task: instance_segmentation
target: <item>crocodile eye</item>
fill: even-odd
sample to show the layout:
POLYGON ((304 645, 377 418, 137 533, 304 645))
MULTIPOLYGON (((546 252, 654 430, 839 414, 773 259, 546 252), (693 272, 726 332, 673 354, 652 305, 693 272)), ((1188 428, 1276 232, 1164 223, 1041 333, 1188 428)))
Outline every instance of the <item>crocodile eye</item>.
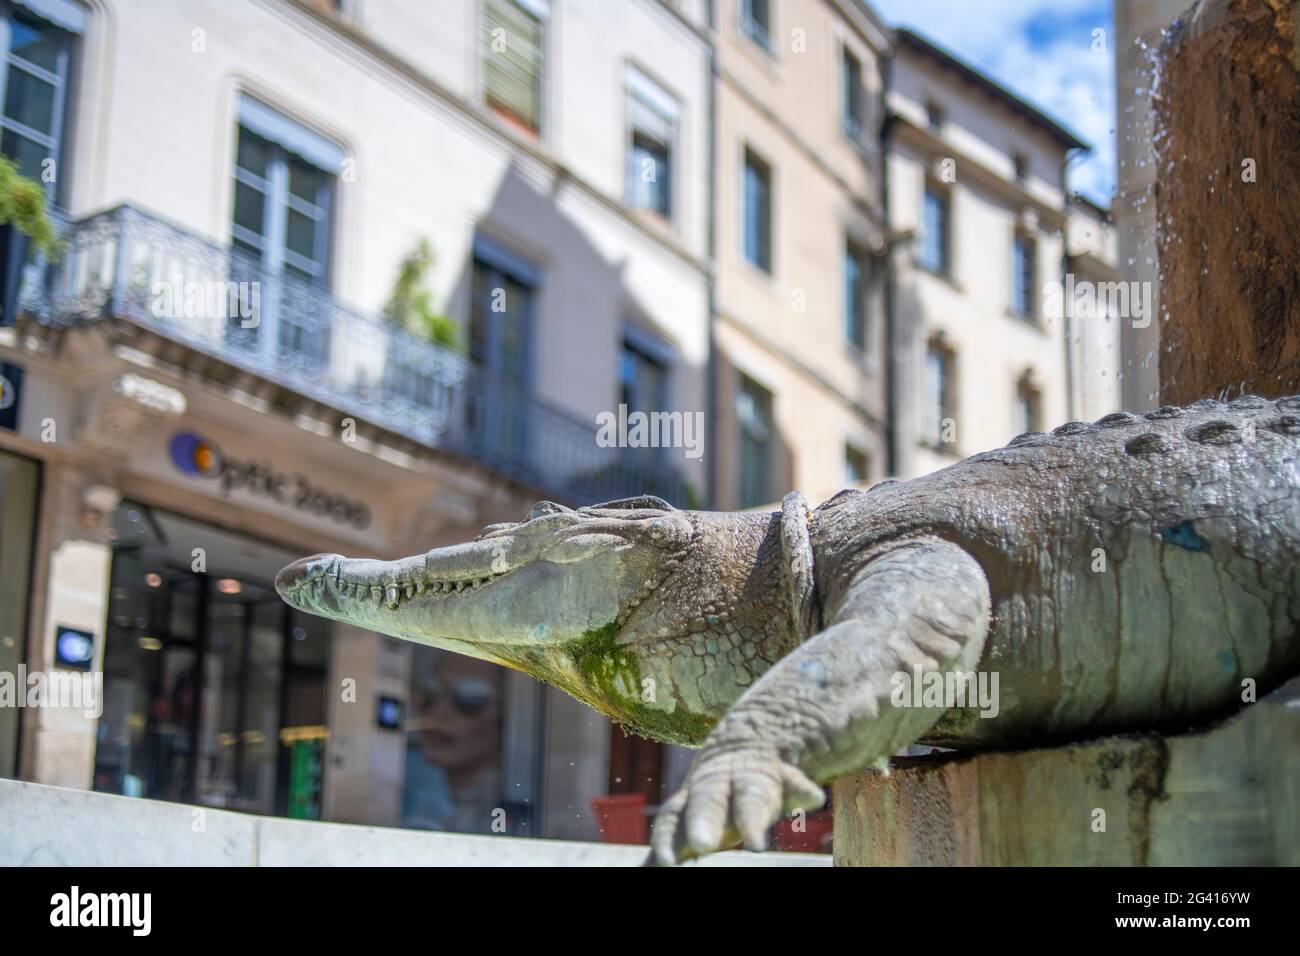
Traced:
POLYGON ((652 543, 658 546, 668 548, 680 547, 689 542, 691 531, 689 522, 676 513, 653 520, 649 527, 648 535, 652 543))
POLYGON ((530 520, 547 515, 561 513, 571 510, 551 501, 540 501, 533 505, 529 515, 525 520, 530 520))
POLYGON ((505 523, 498 523, 486 526, 475 536, 474 541, 482 540, 511 530, 518 526, 515 523, 507 522, 505 523))

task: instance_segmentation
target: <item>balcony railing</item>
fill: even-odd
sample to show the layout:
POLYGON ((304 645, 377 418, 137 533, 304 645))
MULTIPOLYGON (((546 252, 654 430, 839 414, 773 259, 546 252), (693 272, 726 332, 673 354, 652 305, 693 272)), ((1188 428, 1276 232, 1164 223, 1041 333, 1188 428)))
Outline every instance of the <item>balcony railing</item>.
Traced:
POLYGON ((582 503, 653 492, 682 505, 687 495, 686 482, 651 449, 622 449, 597 446, 595 425, 545 403, 511 380, 489 373, 464 354, 415 337, 399 327, 345 305, 320 286, 292 275, 268 273, 254 256, 213 243, 125 204, 76 222, 59 221, 66 248, 58 261, 27 266, 19 310, 42 324, 66 326, 110 318, 128 321, 319 402, 429 446, 476 460, 495 471, 559 499, 582 503))

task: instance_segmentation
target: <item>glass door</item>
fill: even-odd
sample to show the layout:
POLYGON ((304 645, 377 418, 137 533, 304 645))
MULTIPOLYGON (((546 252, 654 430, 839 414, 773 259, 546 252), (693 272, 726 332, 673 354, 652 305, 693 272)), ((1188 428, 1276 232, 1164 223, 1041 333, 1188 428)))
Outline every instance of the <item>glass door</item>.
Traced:
POLYGON ((469 430, 482 455, 512 463, 524 463, 527 459, 531 343, 530 339, 533 307, 533 287, 476 257, 473 267, 470 336, 470 355, 477 381, 467 394, 469 430))
POLYGON ((128 503, 117 514, 105 666, 105 703, 96 755, 96 790, 264 813, 313 818, 319 816, 323 743, 326 737, 324 693, 328 659, 328 623, 291 609, 280 600, 267 579, 291 557, 216 529, 128 503), (253 569, 242 577, 193 571, 178 561, 197 541, 214 567, 253 569))
POLYGON ((273 813, 275 805, 284 627, 288 609, 272 590, 261 585, 233 578, 208 579, 209 592, 203 623, 206 633, 201 692, 201 728, 195 800, 199 803, 261 813, 273 813))

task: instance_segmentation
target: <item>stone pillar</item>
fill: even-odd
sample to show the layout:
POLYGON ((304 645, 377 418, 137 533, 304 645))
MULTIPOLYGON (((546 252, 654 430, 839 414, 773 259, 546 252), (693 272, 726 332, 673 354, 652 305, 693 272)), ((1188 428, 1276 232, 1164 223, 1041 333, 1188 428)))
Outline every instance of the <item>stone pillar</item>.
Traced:
POLYGON ((1300 3, 1295 0, 1201 0, 1166 46, 1156 111, 1163 137, 1158 148, 1157 208, 1164 322, 1160 375, 1162 400, 1172 403, 1251 392, 1274 397, 1300 392, 1300 243, 1295 235, 1300 218, 1300 188, 1296 181, 1296 163, 1300 156, 1300 3))
POLYGON ((592 798, 609 793, 609 758, 612 727, 610 721, 563 693, 549 689, 547 696, 548 711, 543 804, 545 808, 544 835, 550 838, 582 840, 598 840, 599 832, 591 807, 592 798))
POLYGON ((1159 405, 1160 325, 1159 321, 1157 227, 1154 193, 1157 176, 1153 142, 1155 128, 1150 90, 1154 86, 1157 52, 1173 21, 1191 7, 1194 0, 1125 0, 1114 5, 1116 84, 1116 140, 1118 167, 1117 188, 1111 209, 1117 232, 1117 254, 1120 277, 1140 283, 1142 295, 1149 298, 1152 308, 1147 321, 1137 321, 1132 317, 1119 317, 1122 354, 1121 407, 1134 412, 1159 405))
MULTIPOLYGON (((32 627, 27 656, 27 672, 63 678, 75 673, 62 671, 56 663, 55 643, 58 630, 66 626, 95 636, 90 675, 102 678, 111 562, 111 513, 117 502, 116 493, 102 475, 62 462, 49 463, 45 484, 51 519, 48 525, 48 558, 44 573, 43 613, 38 626, 32 627)), ((42 706, 26 714, 31 729, 24 733, 30 753, 23 775, 36 782, 83 789, 91 786, 99 715, 80 707, 42 706)))
POLYGON ((388 729, 377 726, 377 704, 379 696, 391 697, 409 706, 411 644, 335 621, 331 626, 330 659, 326 690, 326 719, 329 732, 325 754, 321 817, 329 821, 395 826, 401 823, 402 792, 405 776, 406 728, 388 729))
POLYGON ((1014 752, 899 758, 889 777, 871 770, 841 778, 834 783, 834 853, 836 865, 1067 865, 1292 866, 1300 864, 1300 680, 1294 680, 1213 729, 1174 736, 1148 735, 1106 738, 1067 746, 1014 752))

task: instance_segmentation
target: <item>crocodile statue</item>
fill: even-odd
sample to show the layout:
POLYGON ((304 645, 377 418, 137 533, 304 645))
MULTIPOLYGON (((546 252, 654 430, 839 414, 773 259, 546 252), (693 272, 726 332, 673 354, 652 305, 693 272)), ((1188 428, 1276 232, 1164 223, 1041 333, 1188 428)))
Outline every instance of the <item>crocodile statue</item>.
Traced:
POLYGON ((542 501, 523 522, 487 526, 473 541, 392 562, 317 555, 284 568, 275 582, 284 600, 305 611, 523 670, 652 739, 701 748, 680 790, 661 806, 652 837, 652 857, 667 864, 736 843, 761 850, 770 826, 785 814, 822 805, 825 781, 876 764, 915 741, 961 749, 1038 745, 1135 730, 1178 731, 1224 715, 1300 671, 1300 396, 1273 401, 1250 396, 1066 424, 1049 433, 1030 433, 922 478, 841 492, 813 511, 793 492, 776 513, 683 511, 650 496, 573 509, 542 501), (900 676, 997 674, 997 716, 941 698, 899 694, 900 676))

